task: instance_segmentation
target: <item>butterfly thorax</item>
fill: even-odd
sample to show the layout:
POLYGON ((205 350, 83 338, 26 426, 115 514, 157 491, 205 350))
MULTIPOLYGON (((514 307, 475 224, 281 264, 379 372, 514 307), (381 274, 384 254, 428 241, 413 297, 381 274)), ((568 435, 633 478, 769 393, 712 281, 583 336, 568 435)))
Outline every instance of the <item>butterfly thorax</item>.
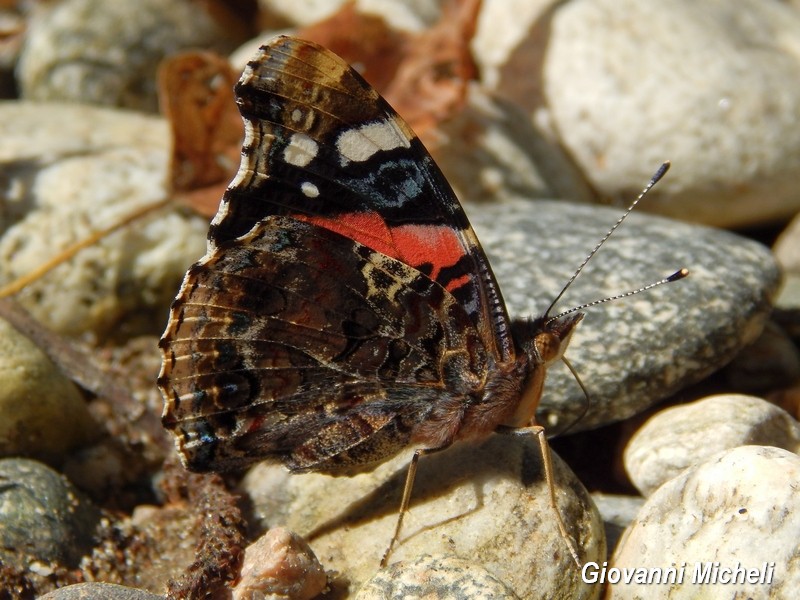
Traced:
POLYGON ((455 441, 480 440, 485 438, 501 426, 517 428, 532 425, 535 411, 541 397, 547 368, 563 356, 575 327, 583 317, 583 313, 575 313, 557 318, 545 317, 512 322, 512 329, 517 353, 512 361, 493 365, 487 371, 486 379, 467 394, 456 394, 439 398, 425 420, 417 425, 412 436, 414 442, 432 448, 447 446, 455 441))

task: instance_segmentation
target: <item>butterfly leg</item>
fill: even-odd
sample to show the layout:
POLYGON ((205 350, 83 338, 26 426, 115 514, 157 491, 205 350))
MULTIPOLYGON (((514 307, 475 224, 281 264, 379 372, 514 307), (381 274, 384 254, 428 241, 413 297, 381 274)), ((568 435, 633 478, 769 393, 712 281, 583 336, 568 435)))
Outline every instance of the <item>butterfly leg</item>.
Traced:
POLYGON ((580 570, 583 566, 572 538, 568 533, 557 504, 550 447, 546 437, 544 427, 537 425, 530 425, 532 426, 521 428, 499 428, 497 431, 501 433, 507 433, 515 435, 534 435, 537 439, 540 447, 543 463, 546 481, 549 493, 550 505, 554 513, 560 533, 574 561, 580 570))
POLYGON ((408 468, 399 511, 394 533, 387 548, 382 557, 380 564, 381 568, 386 567, 389 558, 400 533, 405 515, 409 507, 413 485, 416 476, 418 463, 421 456, 442 450, 449 446, 449 444, 444 446, 435 448, 420 448, 415 450, 408 468))

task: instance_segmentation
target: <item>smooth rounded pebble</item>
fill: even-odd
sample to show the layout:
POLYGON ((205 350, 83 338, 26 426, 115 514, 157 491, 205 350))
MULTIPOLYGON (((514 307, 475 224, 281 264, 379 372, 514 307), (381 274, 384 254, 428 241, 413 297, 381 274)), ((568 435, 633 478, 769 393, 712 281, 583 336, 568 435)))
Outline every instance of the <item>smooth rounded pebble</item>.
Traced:
POLYGON ((64 477, 41 463, 30 459, 13 458, 0 460, 0 562, 23 569, 35 561, 46 563, 54 562, 69 567, 75 567, 82 556, 91 549, 93 535, 100 518, 99 510, 64 477))
POLYGON ((796 173, 800 170, 800 132, 796 126, 800 89, 800 57, 794 42, 800 35, 800 11, 795 3, 744 0, 738 3, 677 1, 666 4, 657 0, 597 0, 563 3, 527 34, 548 40, 545 48, 533 51, 536 40, 527 40, 513 55, 518 64, 506 66, 508 78, 497 86, 502 94, 506 83, 536 119, 547 113, 564 146, 601 197, 622 198, 634 191, 653 163, 670 158, 678 171, 657 188, 646 210, 722 227, 745 227, 791 217, 800 207, 796 173), (515 78, 524 73, 528 65, 527 89, 542 89, 539 95, 530 94, 515 78))
POLYGON ((589 202, 593 197, 593 193, 569 157, 562 149, 540 134, 519 107, 510 102, 488 92, 477 84, 468 88, 465 104, 459 112, 436 126, 436 144, 429 148, 433 157, 459 198, 465 201, 504 201, 510 197, 531 198, 568 198, 574 201, 589 202))
POLYGON ((611 566, 620 569, 675 567, 677 573, 684 572, 682 584, 663 584, 619 583, 611 587, 609 599, 684 599, 706 597, 781 598, 793 598, 800 587, 800 499, 797 489, 800 478, 800 457, 783 449, 760 446, 744 446, 716 454, 666 483, 650 496, 634 522, 628 529, 611 561, 611 566), (734 583, 724 583, 738 567, 743 572, 734 583), (715 572, 717 579, 715 584, 703 578, 704 574, 711 577, 715 572))
MULTIPOLYGON (((551 434, 569 426, 575 431, 627 419, 722 367, 762 332, 780 277, 776 262, 767 247, 727 232, 640 213, 634 214, 617 230, 570 287, 550 314, 646 285, 685 267, 691 272, 687 278, 628 298, 585 309, 586 317, 578 326, 565 353, 589 392, 589 401, 565 366, 557 364, 549 369, 541 407, 536 418, 551 434)), ((503 203, 466 206, 467 213, 488 255, 512 319, 541 316, 590 251, 621 215, 621 210, 559 202, 518 200, 503 203)))
POLYGON ((384 600, 388 598, 477 598, 489 600, 509 600, 519 598, 510 588, 486 570, 466 560, 450 556, 440 556, 422 555, 413 560, 400 561, 379 572, 359 589, 355 596, 355 600, 384 600))
POLYGON ((156 80, 158 65, 164 57, 187 49, 202 48, 219 52, 231 51, 242 40, 234 34, 235 28, 218 25, 209 12, 187 0, 141 0, 136 3, 114 0, 64 0, 57 3, 40 5, 27 24, 26 40, 21 51, 17 74, 23 99, 42 101, 62 101, 120 107, 155 112, 158 106, 156 80))
POLYGON ((796 454, 800 453, 800 424, 782 409, 760 398, 738 394, 726 394, 709 397, 689 404, 672 407, 658 412, 645 423, 630 440, 624 452, 624 464, 631 481, 643 495, 648 496, 664 483, 690 466, 703 462, 715 453, 745 445, 775 446, 796 454))
POLYGON ((240 579, 232 591, 233 600, 257 600, 261 598, 296 600, 309 600, 316 597, 326 589, 328 579, 325 571, 308 545, 301 537, 286 528, 278 527, 271 529, 246 548, 240 579))
POLYGON ((0 319, 0 406, 0 456, 28 456, 51 462, 61 462, 65 454, 90 440, 95 433, 96 425, 90 416, 84 399, 76 387, 51 361, 42 350, 5 320, 0 319))
MULTIPOLYGON (((118 223, 133 213, 166 198, 169 136, 165 120, 128 111, 97 108, 88 106, 19 102, 0 104, 0 159, 5 165, 10 210, 0 225, 0 283, 7 283, 38 268, 66 248, 104 228, 118 223)), ((176 204, 138 219, 89 247, 28 286, 15 297, 38 321, 61 333, 76 335, 90 330, 102 336, 119 330, 122 323, 129 333, 161 333, 165 316, 187 267, 204 252, 208 220, 188 214, 176 204)))
POLYGON ((71 585, 60 588, 41 596, 36 600, 165 600, 165 597, 142 590, 109 583, 91 582, 71 585))
MULTIPOLYGON (((488 571, 522 598, 593 598, 596 591, 580 582, 580 574, 559 531, 544 478, 539 445, 531 436, 495 435, 481 445, 462 444, 420 459, 409 511, 389 562, 413 561, 423 554, 454 555, 488 571)), ((291 475, 277 465, 257 465, 246 476, 242 486, 254 504, 254 513, 264 524, 285 526, 306 538, 325 568, 340 573, 331 585, 353 590, 374 576, 397 523, 398 509, 410 456, 406 452, 369 473, 347 478, 313 474, 291 475)), ((562 461, 553 455, 555 485, 559 510, 582 560, 595 560, 606 555, 602 525, 588 494, 562 461)))

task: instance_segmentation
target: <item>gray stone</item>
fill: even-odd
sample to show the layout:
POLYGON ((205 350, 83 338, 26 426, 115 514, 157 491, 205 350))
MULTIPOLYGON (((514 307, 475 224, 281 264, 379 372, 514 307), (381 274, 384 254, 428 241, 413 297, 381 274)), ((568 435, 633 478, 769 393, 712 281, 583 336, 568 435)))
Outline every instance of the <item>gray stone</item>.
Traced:
POLYGON ((158 595, 142 590, 109 583, 90 582, 70 585, 57 589, 39 597, 38 600, 165 600, 164 596, 158 595))
POLYGON ((465 105, 459 112, 436 127, 437 143, 429 149, 459 198, 468 201, 501 201, 511 197, 531 199, 566 198, 575 201, 589 202, 593 197, 593 193, 567 154, 556 144, 539 132, 516 105, 489 93, 478 85, 468 87, 465 105))
POLYGON ((796 493, 800 474, 800 457, 783 449, 760 446, 744 446, 716 454, 666 483, 650 496, 634 522, 628 529, 611 561, 611 568, 684 568, 683 584, 618 584, 611 586, 607 598, 620 599, 682 599, 708 597, 775 598, 792 598, 800 587, 800 564, 797 541, 800 536, 800 496, 796 493), (763 580, 728 582, 718 579, 715 584, 693 582, 695 569, 713 568, 714 563, 720 569, 753 569, 764 576, 763 580))
MULTIPOLYGON (((510 587, 521 598, 548 597, 593 598, 600 589, 584 585, 564 539, 560 534, 545 483, 539 445, 531 436, 495 435, 481 445, 460 444, 439 453, 421 457, 413 490, 411 506, 389 562, 414 561, 423 554, 454 555, 483 568, 510 587)), ((379 466, 375 471, 348 478, 313 474, 291 475, 278 465, 258 465, 248 472, 242 487, 253 502, 255 514, 265 524, 285 526, 306 538, 326 569, 337 571, 351 591, 373 577, 394 531, 409 455, 405 453, 379 466)), ((559 510, 582 560, 603 560, 606 552, 600 519, 585 490, 564 463, 554 456, 554 479, 559 510)))
POLYGON ((783 448, 796 454, 800 453, 800 424, 782 409, 760 398, 738 394, 727 394, 709 397, 689 404, 672 407, 658 412, 645 423, 630 440, 624 452, 625 467, 633 483, 643 495, 648 496, 664 483, 689 467, 703 462, 717 452, 745 445, 762 445, 783 448))
POLYGON ((164 57, 186 49, 199 48, 228 52, 243 40, 233 37, 234 28, 216 23, 209 12, 187 0, 175 0, 168 2, 145 0, 135 3, 117 0, 67 0, 53 4, 42 4, 30 22, 17 71, 23 99, 44 101, 68 101, 153 111, 157 109, 156 74, 159 63, 164 57))
MULTIPOLYGON (((632 214, 592 261, 565 294, 552 313, 642 286, 686 266, 691 273, 686 279, 626 299, 586 309, 586 318, 578 326, 566 354, 589 391, 590 404, 567 369, 560 365, 551 367, 537 419, 553 433, 571 425, 573 432, 628 418, 726 365, 740 349, 757 338, 763 328, 780 277, 770 250, 757 243, 727 232, 643 214, 632 214)), ((543 313, 591 249, 621 214, 620 210, 558 202, 511 200, 499 204, 467 205, 468 214, 487 253, 512 317, 536 317, 543 313)))
MULTIPOLYGON (((489 600, 509 600, 519 598, 510 588, 486 570, 466 560, 450 556, 441 556, 421 555, 415 559, 407 561, 400 561, 379 572, 361 587, 355 596, 356 600, 384 600, 388 598, 477 598, 489 600)), ((526 597, 554 598, 553 593, 545 590, 541 596, 531 595, 526 597)))
POLYGON ((94 533, 100 517, 98 509, 61 475, 41 463, 27 459, 2 459, 0 463, 0 561, 24 570, 33 562, 56 563, 69 567, 75 567, 82 556, 90 551, 94 533))

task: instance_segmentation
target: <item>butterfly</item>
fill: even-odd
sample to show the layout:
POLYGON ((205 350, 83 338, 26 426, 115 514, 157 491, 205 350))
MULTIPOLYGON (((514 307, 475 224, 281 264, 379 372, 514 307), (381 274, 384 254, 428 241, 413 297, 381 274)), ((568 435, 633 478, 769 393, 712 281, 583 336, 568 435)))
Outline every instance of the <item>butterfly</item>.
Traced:
POLYGON ((263 460, 278 461, 292 471, 350 475, 371 469, 409 446, 418 449, 410 466, 395 539, 408 501, 419 455, 445 449, 456 441, 485 439, 498 429, 532 427, 548 366, 560 359, 583 312, 511 321, 485 253, 452 189, 418 138, 387 102, 338 56, 314 43, 280 36, 257 52, 234 89, 246 129, 241 165, 209 228, 207 254, 189 269, 171 309, 168 325, 160 343, 164 361, 158 382, 165 400, 162 425, 173 434, 184 465, 192 471, 217 471, 242 468, 263 460))

